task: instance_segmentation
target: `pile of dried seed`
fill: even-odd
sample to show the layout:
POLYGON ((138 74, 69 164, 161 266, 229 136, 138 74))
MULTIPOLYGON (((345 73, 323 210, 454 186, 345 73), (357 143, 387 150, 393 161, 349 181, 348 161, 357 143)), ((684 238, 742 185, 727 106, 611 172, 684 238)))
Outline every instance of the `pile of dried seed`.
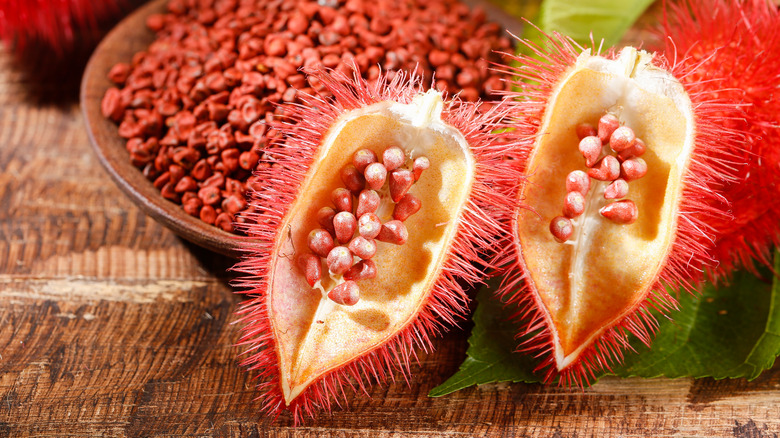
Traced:
POLYGON ((103 115, 118 123, 132 161, 168 200, 181 204, 186 212, 232 233, 234 223, 247 221, 241 213, 247 211, 246 190, 255 183, 252 171, 258 166, 272 165, 263 160, 263 150, 279 133, 275 128, 285 117, 284 107, 276 104, 297 101, 298 93, 324 94, 322 85, 302 74, 298 69, 324 67, 347 71, 353 61, 370 82, 381 72, 418 69, 429 82, 435 73, 435 87, 474 101, 504 87, 501 74, 488 70, 491 62, 500 61, 498 52, 511 51, 511 43, 497 23, 486 22, 483 10, 473 10, 454 0, 407 1, 323 0, 170 0, 168 13, 150 16, 146 23, 158 36, 146 51, 137 53, 130 63, 118 63, 108 74, 115 86, 107 91, 102 102, 103 115))

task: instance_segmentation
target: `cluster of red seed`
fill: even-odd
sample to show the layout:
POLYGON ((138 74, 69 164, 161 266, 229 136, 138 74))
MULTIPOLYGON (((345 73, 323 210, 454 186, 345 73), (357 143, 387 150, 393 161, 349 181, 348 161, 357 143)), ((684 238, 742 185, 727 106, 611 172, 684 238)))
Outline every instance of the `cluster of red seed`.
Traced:
POLYGON ((485 13, 454 0, 413 1, 398 3, 388 0, 299 0, 287 1, 231 0, 170 0, 167 14, 151 15, 146 23, 158 36, 146 51, 137 53, 130 63, 119 63, 109 71, 109 78, 116 86, 107 91, 102 102, 103 115, 118 123, 133 165, 139 167, 168 200, 181 204, 187 213, 232 232, 234 223, 250 221, 252 206, 245 202, 245 192, 256 184, 251 172, 258 166, 271 166, 263 151, 280 135, 275 128, 289 116, 284 107, 277 104, 299 102, 299 93, 328 95, 321 82, 306 77, 299 68, 333 68, 346 72, 354 62, 369 82, 376 80, 382 68, 389 72, 418 69, 428 83, 435 73, 437 89, 459 94, 465 100, 486 99, 491 91, 503 89, 502 74, 488 70, 490 62, 500 61, 499 51, 511 52, 511 43, 498 24, 486 21, 485 13))
POLYGON ((328 292, 328 297, 336 303, 351 306, 359 301, 359 288, 356 281, 374 278, 377 272, 376 264, 371 260, 377 250, 376 240, 402 246, 408 240, 408 231, 403 222, 421 208, 421 201, 408 191, 430 164, 425 156, 416 157, 413 161, 411 170, 403 167, 407 159, 402 149, 394 146, 384 150, 381 163, 373 150, 361 149, 354 154, 352 163, 344 167, 340 173, 344 187, 336 188, 331 195, 332 207, 324 207, 318 211, 317 218, 320 228, 311 231, 308 237, 308 246, 312 253, 301 254, 297 260, 308 283, 314 288, 322 278, 322 262, 323 258, 331 276, 341 276, 344 281, 328 292), (383 188, 387 182, 387 193, 394 204, 392 219, 383 224, 377 214, 382 198, 383 188), (354 257, 361 259, 354 263, 354 257))
POLYGON ((646 150, 646 146, 642 140, 638 138, 629 126, 621 126, 617 116, 609 113, 600 118, 597 128, 588 123, 581 123, 575 128, 579 141, 579 150, 585 159, 587 173, 580 170, 571 171, 566 179, 566 195, 562 211, 563 215, 553 218, 550 224, 550 230, 555 239, 561 242, 567 241, 573 233, 574 229, 573 219, 583 214, 586 207, 585 197, 590 189, 592 179, 609 183, 604 190, 603 196, 607 200, 621 199, 603 206, 599 211, 602 216, 616 223, 625 224, 633 223, 638 217, 638 208, 632 200, 624 199, 628 194, 629 187, 628 182, 643 177, 647 172, 647 164, 641 157, 646 150))

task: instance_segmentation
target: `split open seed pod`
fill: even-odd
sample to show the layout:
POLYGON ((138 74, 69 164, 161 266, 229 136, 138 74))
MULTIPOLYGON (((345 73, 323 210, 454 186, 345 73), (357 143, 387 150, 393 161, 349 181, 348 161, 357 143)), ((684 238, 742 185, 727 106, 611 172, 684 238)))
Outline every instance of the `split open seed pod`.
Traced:
POLYGON ((628 344, 626 333, 632 333, 648 344, 656 323, 649 309, 668 310, 676 305, 666 288, 687 288, 700 282, 703 268, 712 265, 713 230, 708 222, 728 217, 728 206, 718 192, 724 184, 732 181, 744 137, 721 122, 729 116, 711 83, 680 83, 679 78, 689 74, 696 66, 669 62, 663 58, 629 47, 617 52, 596 54, 577 46, 567 38, 552 35, 547 49, 536 49, 539 60, 519 56, 514 74, 530 81, 516 84, 520 90, 515 96, 513 131, 522 147, 514 152, 529 178, 514 198, 529 207, 517 208, 510 221, 514 243, 508 256, 510 268, 499 294, 507 300, 519 303, 526 309, 522 316, 526 347, 542 356, 548 380, 583 385, 598 371, 621 359, 628 344))
POLYGON ((273 165, 259 170, 260 186, 251 200, 259 215, 245 231, 265 248, 246 257, 235 269, 248 274, 241 282, 251 296, 239 310, 244 333, 240 343, 246 348, 244 364, 259 373, 261 398, 272 415, 289 409, 297 422, 343 398, 345 387, 364 391, 371 381, 384 381, 399 372, 408 377, 416 349, 431 350, 431 337, 453 324, 466 313, 469 296, 464 288, 483 279, 484 260, 501 247, 501 225, 496 221, 497 199, 506 198, 520 177, 504 156, 507 146, 492 132, 503 115, 497 110, 480 114, 476 105, 444 100, 439 92, 422 90, 417 79, 397 73, 391 81, 382 76, 373 86, 358 77, 318 72, 314 75, 335 97, 331 100, 308 96, 303 104, 292 108, 294 122, 282 128, 287 142, 268 149, 266 157, 273 165))

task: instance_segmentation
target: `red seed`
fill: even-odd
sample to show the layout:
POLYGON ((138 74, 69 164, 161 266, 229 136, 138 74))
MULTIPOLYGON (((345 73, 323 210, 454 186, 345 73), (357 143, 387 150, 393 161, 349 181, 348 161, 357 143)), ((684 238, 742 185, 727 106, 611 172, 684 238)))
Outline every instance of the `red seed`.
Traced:
POLYGON ((573 192, 568 192, 564 200, 563 213, 566 217, 571 218, 579 216, 584 212, 585 208, 585 201, 584 197, 580 192, 576 191, 571 191, 573 192))
POLYGON ((591 136, 597 136, 598 134, 596 127, 589 123, 581 123, 576 126, 576 133, 579 140, 581 140, 586 137, 591 136))
POLYGON ((392 29, 392 25, 388 20, 383 14, 375 14, 369 24, 369 29, 374 33, 378 35, 384 35, 388 33, 392 29))
POLYGON ((217 215, 216 210, 212 206, 208 205, 204 205, 201 209, 199 214, 199 218, 204 222, 213 225, 216 219, 217 215))
POLYGON ((285 55, 287 50, 286 47, 286 42, 281 38, 275 38, 271 39, 266 39, 265 46, 265 50, 266 54, 271 56, 280 57, 285 55))
POLYGON ((631 158, 638 157, 642 156, 646 150, 646 146, 644 142, 640 139, 636 137, 634 144, 626 150, 622 151, 618 154, 619 161, 624 161, 631 158))
POLYGON ((335 216, 337 212, 332 208, 327 206, 320 209, 317 213, 317 220, 319 225, 333 235, 335 235, 334 223, 333 222, 335 216))
POLYGON ((232 232, 234 228, 233 225, 234 219, 230 214, 226 212, 222 212, 215 218, 214 225, 222 229, 227 232, 232 232))
POLYGON ((333 226, 335 231, 335 235, 338 242, 343 244, 344 243, 349 242, 357 229, 357 220, 351 212, 343 211, 336 214, 333 219, 333 226))
POLYGON ((331 249, 328 253, 326 259, 326 263, 330 272, 335 275, 339 275, 343 274, 349 270, 353 263, 353 256, 350 250, 344 246, 338 246, 331 249))
POLYGON ((382 224, 380 220, 376 214, 372 213, 365 213, 359 217, 358 222, 358 233, 363 237, 368 239, 372 239, 376 238, 379 234, 382 228, 382 224))
POLYGON ((108 118, 116 122, 120 121, 124 115, 125 107, 122 103, 119 88, 113 87, 107 90, 101 102, 101 111, 104 117, 108 118))
POLYGON ((620 174, 626 181, 630 181, 638 179, 646 175, 648 169, 645 161, 641 158, 630 158, 621 163, 621 170, 620 174))
POLYGON ((118 63, 111 68, 107 76, 113 82, 118 85, 124 84, 128 77, 130 73, 130 66, 125 63, 118 63))
POLYGON ((178 193, 182 193, 184 192, 196 190, 198 186, 194 178, 188 175, 186 175, 179 180, 176 184, 174 190, 178 193))
POLYGON ((367 149, 361 149, 356 152, 353 156, 353 164, 358 171, 364 173, 366 168, 369 164, 377 162, 378 158, 375 152, 371 150, 367 149))
POLYGON ((612 150, 618 153, 632 147, 636 139, 634 132, 630 127, 622 126, 613 131, 610 137, 609 143, 612 150))
POLYGON ((256 140, 264 140, 268 126, 266 120, 258 120, 249 127, 248 131, 248 135, 252 136, 256 140))
POLYGON ((550 231, 553 236, 555 240, 562 243, 568 240, 573 233, 573 225, 570 219, 563 216, 558 216, 553 218, 550 224, 550 231))
POLYGON ((202 182, 201 187, 214 187, 218 188, 220 187, 224 187, 225 183, 225 177, 221 172, 217 172, 212 175, 202 182))
POLYGON ((352 194, 348 189, 344 188, 336 188, 332 193, 331 199, 336 208, 337 211, 343 211, 352 212, 352 194))
POLYGON ((588 175, 583 171, 579 170, 571 171, 567 176, 566 181, 566 188, 567 192, 580 192, 583 196, 586 195, 590 187, 590 179, 588 175))
POLYGON ((465 87, 458 93, 461 99, 470 102, 476 102, 479 98, 480 95, 478 90, 474 87, 465 87))
POLYGON ((200 153, 195 149, 187 147, 177 147, 174 152, 173 159, 174 162, 187 169, 191 169, 196 162, 200 160, 200 153))
POLYGON ((223 194, 223 196, 237 195, 243 198, 244 194, 246 190, 244 184, 237 180, 232 178, 226 178, 225 187, 223 194))
POLYGON ((445 64, 449 62, 450 57, 450 53, 446 51, 442 50, 434 49, 429 52, 428 57, 429 63, 434 67, 438 67, 445 64))
POLYGON ((313 253, 321 257, 327 257, 329 253, 334 247, 335 243, 331 234, 326 229, 315 229, 310 232, 308 236, 308 247, 313 253))
POLYGON ((621 164, 617 159, 617 158, 611 155, 607 155, 596 163, 592 168, 588 169, 588 175, 592 178, 602 181, 613 181, 621 176, 621 164))
POLYGON ((204 204, 209 205, 215 205, 220 201, 222 197, 220 189, 218 187, 210 186, 203 186, 198 192, 198 196, 204 204))
POLYGON ((446 80, 442 79, 438 79, 435 84, 435 89, 443 93, 448 92, 449 88, 449 84, 446 80))
POLYGON ((298 256, 298 264, 301 269, 308 284, 313 288, 317 282, 320 281, 322 273, 321 258, 311 253, 308 253, 298 256))
POLYGON ((606 187, 604 194, 604 199, 616 199, 623 198, 628 195, 629 188, 628 183, 623 179, 618 179, 614 180, 611 184, 606 187))
POLYGON ((156 168, 153 162, 150 162, 145 165, 143 170, 142 171, 143 174, 148 180, 153 181, 160 175, 160 173, 156 168))
POLYGON ((456 82, 460 88, 473 87, 479 83, 479 72, 475 68, 471 67, 467 67, 460 71, 456 76, 456 82))
MULTIPOLYGON (((204 148, 207 144, 207 140, 204 136, 202 132, 198 130, 191 130, 187 138, 187 147, 194 150, 196 149, 200 149, 204 148)), ((177 150, 188 149, 186 148, 175 148, 177 150)))
POLYGON ((295 12, 290 18, 287 23, 288 30, 290 30, 294 34, 299 35, 305 33, 309 25, 309 20, 304 14, 300 12, 295 12))
MULTIPOLYGON (((200 211, 202 206, 202 202, 197 196, 194 198, 192 198, 186 201, 182 199, 183 208, 186 213, 192 216, 199 217, 200 211)), ((193 192, 188 192, 184 194, 192 193, 193 192)))
POLYGON ((404 169, 396 169, 390 173, 389 182, 388 181, 391 199, 395 202, 399 202, 407 192, 414 182, 414 177, 411 171, 404 169))
POLYGON ((205 77, 205 86, 215 93, 225 91, 227 88, 226 82, 221 72, 214 72, 205 77))
POLYGON ((186 203, 195 200, 198 204, 202 205, 202 201, 197 197, 197 193, 192 191, 187 192, 183 193, 181 199, 182 203, 186 203))
POLYGON ((131 154, 135 153, 148 154, 151 152, 149 147, 147 147, 145 142, 140 137, 135 137, 130 139, 126 143, 126 150, 131 154))
POLYGON ((587 168, 593 167, 602 151, 602 141, 597 137, 593 136, 589 136, 584 138, 580 141, 578 146, 579 150, 585 159, 587 168))
POLYGON ((206 159, 201 159, 196 163, 191 172, 191 176, 197 180, 202 181, 208 179, 212 174, 212 170, 206 159))
POLYGON ((611 203, 599 210, 600 214, 604 217, 616 223, 623 224, 630 224, 636 221, 638 217, 638 209, 635 203, 630 200, 622 200, 611 203))
POLYGON ((403 223, 398 220, 391 220, 382 225, 380 230, 376 238, 377 240, 398 245, 403 245, 408 239, 408 231, 403 223))
POLYGON ((348 280, 332 289, 328 294, 328 298, 340 305, 353 306, 359 301, 359 288, 355 281, 348 280))
MULTIPOLYGON (((338 54, 334 53, 330 53, 322 56, 322 65, 327 68, 336 68, 340 64, 341 60, 338 54)), ((325 33, 319 35, 319 40, 322 44, 324 38, 326 38, 325 41, 332 41, 341 38, 333 32, 329 32, 325 33)))
POLYGON ((249 150, 241 153, 239 157, 239 164, 242 169, 249 170, 253 170, 256 166, 260 158, 259 154, 254 150, 249 150))
POLYGON ((353 192, 359 192, 364 188, 365 184, 365 180, 363 176, 354 165, 350 164, 342 168, 340 175, 342 181, 347 189, 353 192))
POLYGON ((207 102, 206 107, 208 111, 209 115, 208 116, 210 120, 217 121, 224 121, 229 113, 229 107, 223 104, 218 103, 214 102, 207 102))
POLYGON ((168 169, 170 173, 170 178, 171 182, 178 182, 185 174, 185 169, 179 165, 173 164, 168 167, 168 169))
POLYGON ((421 176, 422 172, 430 167, 430 160, 426 157, 422 156, 416 158, 413 163, 413 167, 414 181, 418 181, 421 176))
POLYGON ((380 190, 383 186, 385 182, 387 175, 387 170, 383 164, 379 163, 370 163, 365 169, 364 176, 368 187, 372 190, 380 190))
POLYGON ((347 21, 347 17, 344 15, 338 15, 334 17, 333 21, 330 25, 331 29, 345 37, 347 35, 350 33, 351 29, 347 21))
POLYGON ((352 266, 343 276, 344 280, 351 280, 356 281, 375 278, 377 274, 377 267, 373 260, 367 259, 366 260, 362 260, 352 266))
POLYGON ((246 201, 240 196, 234 194, 227 197, 221 202, 222 210, 234 215, 240 211, 246 208, 246 201))
POLYGON ((404 152, 401 148, 393 146, 387 149, 383 152, 383 163, 387 171, 390 172, 402 166, 405 160, 405 156, 404 152))
POLYGON ((367 213, 376 213, 377 210, 381 202, 381 198, 377 192, 373 190, 362 190, 358 197, 357 205, 355 214, 358 218, 362 216, 367 213))
MULTIPOLYGON (((329 31, 325 31, 320 33, 317 38, 320 44, 324 46, 334 46, 340 41, 341 37, 338 33, 329 31)), ((333 64, 326 62, 323 57, 323 63, 325 66, 331 68, 336 66, 327 64, 333 64)), ((337 60, 334 64, 338 64, 337 60)), ((331 55, 336 55, 334 54, 328 54, 331 55)))
POLYGON ((149 16, 146 21, 146 26, 152 31, 156 32, 162 29, 165 24, 165 15, 156 13, 149 16))
POLYGON ((372 239, 368 239, 361 236, 357 236, 349 243, 348 248, 354 255, 362 259, 368 259, 372 258, 375 254, 377 250, 376 242, 372 239))
POLYGON ((620 125, 620 123, 616 116, 612 114, 606 114, 600 118, 598 125, 598 136, 603 143, 607 143, 609 140, 612 134, 620 125))
POLYGON ((421 201, 409 192, 402 197, 394 207, 393 218, 397 220, 404 221, 409 217, 421 209, 421 201))

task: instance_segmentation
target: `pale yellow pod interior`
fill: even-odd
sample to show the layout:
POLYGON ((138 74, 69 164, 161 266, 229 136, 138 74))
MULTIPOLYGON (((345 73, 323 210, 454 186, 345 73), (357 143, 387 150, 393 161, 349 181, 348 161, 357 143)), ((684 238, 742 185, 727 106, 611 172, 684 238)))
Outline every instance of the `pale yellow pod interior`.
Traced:
MULTIPOLYGON (((438 93, 420 94, 411 104, 383 102, 343 114, 325 136, 315 161, 284 221, 271 264, 268 307, 276 344, 281 376, 282 391, 288 404, 318 378, 381 346, 410 324, 426 301, 440 272, 457 230, 459 218, 467 202, 475 174, 475 161, 461 132, 441 121, 442 100, 438 93), (388 146, 398 146, 406 151, 407 160, 423 155, 429 159, 431 164, 409 191, 422 201, 422 209, 405 221, 410 237, 405 245, 378 242, 378 250, 374 259, 379 270, 375 279, 359 281, 360 301, 352 307, 337 305, 309 286, 295 261, 299 254, 308 252, 307 234, 318 226, 315 213, 322 207, 331 205, 331 191, 343 185, 338 172, 352 161, 353 153, 364 148, 372 149, 380 157, 388 146)), ((385 185, 378 214, 383 223, 391 219, 392 205, 385 185)), ((327 293, 339 280, 328 278, 327 267, 323 263, 323 285, 327 293)))
POLYGON ((553 332, 556 363, 559 370, 565 369, 602 334, 634 310, 645 298, 657 279, 671 248, 677 225, 683 178, 693 148, 694 126, 690 102, 681 85, 668 73, 651 65, 649 55, 627 48, 614 61, 584 53, 561 81, 551 98, 543 119, 540 135, 527 165, 528 182, 521 191, 520 199, 532 209, 520 209, 515 223, 521 259, 529 274, 531 285, 553 332), (600 117, 608 111, 614 113, 646 143, 647 151, 642 157, 648 164, 648 173, 642 179, 629 182, 628 197, 638 205, 639 217, 633 224, 618 224, 601 217, 598 210, 609 202, 602 197, 608 183, 591 180, 591 188, 586 197, 586 212, 574 220, 575 232, 566 244, 555 241, 549 230, 550 221, 561 214, 566 193, 565 178, 573 170, 587 171, 575 130, 578 123, 587 122, 596 126, 600 117))

